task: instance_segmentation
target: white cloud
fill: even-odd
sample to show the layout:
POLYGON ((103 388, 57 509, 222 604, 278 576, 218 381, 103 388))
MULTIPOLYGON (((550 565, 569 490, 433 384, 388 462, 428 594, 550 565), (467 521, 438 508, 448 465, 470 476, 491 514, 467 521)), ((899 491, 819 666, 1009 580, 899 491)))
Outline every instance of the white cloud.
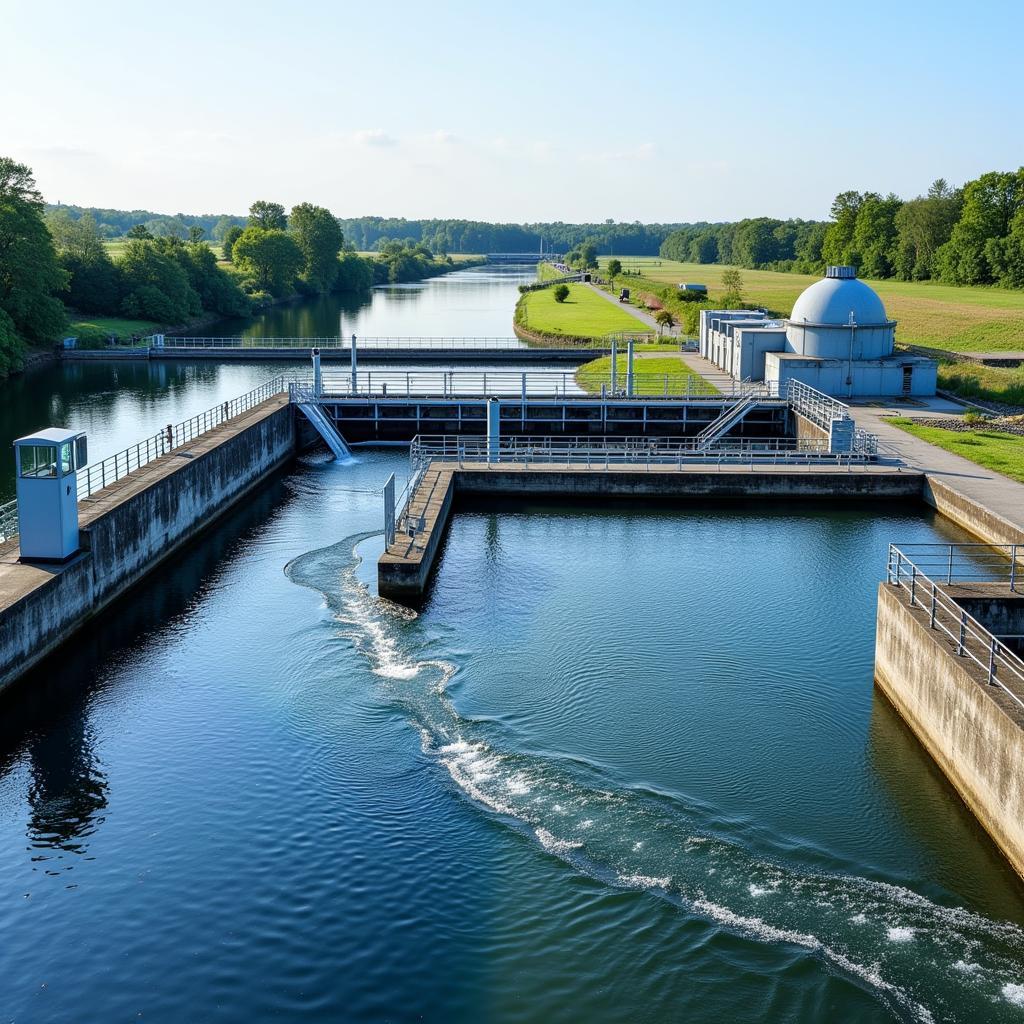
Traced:
POLYGON ((397 139, 390 135, 381 128, 375 128, 361 130, 354 133, 353 140, 358 144, 371 147, 388 147, 397 145, 397 139))
POLYGON ((461 140, 452 132, 445 129, 439 129, 433 133, 431 137, 434 142, 443 145, 451 145, 458 144, 461 140))

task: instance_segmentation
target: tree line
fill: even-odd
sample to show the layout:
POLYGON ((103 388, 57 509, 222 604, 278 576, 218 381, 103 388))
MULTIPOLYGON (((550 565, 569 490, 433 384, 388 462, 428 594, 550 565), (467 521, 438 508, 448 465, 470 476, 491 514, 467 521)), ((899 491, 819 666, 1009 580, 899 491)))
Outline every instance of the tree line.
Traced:
POLYGON ((9 158, 0 158, 0 376, 22 365, 25 345, 51 345, 66 331, 69 313, 144 320, 165 325, 182 325, 203 315, 221 318, 244 316, 257 306, 294 295, 366 290, 376 283, 409 281, 449 271, 455 265, 450 258, 438 259, 422 244, 389 243, 374 259, 361 258, 346 241, 339 222, 328 209, 309 203, 296 204, 287 215, 282 204, 263 200, 253 203, 244 224, 231 223, 222 235, 222 262, 206 240, 203 225, 192 224, 184 236, 174 232, 155 235, 145 223, 132 224, 114 254, 105 242, 105 234, 91 209, 76 213, 67 206, 46 207, 29 168, 9 158))
POLYGON ((753 218, 731 223, 686 226, 670 233, 660 247, 660 256, 684 262, 729 264, 749 268, 818 273, 828 264, 854 265, 863 277, 912 281, 935 280, 958 285, 995 285, 1014 288, 1024 287, 1024 167, 1014 172, 990 172, 955 189, 943 179, 936 180, 925 194, 906 201, 893 194, 847 191, 839 194, 831 206, 831 222, 753 218))

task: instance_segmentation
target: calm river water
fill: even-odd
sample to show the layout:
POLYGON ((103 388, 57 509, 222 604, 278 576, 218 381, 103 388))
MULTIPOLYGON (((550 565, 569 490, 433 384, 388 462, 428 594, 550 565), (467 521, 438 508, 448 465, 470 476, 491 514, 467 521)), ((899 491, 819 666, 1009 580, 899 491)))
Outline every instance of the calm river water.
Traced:
POLYGON ((736 505, 467 507, 454 518, 434 588, 419 616, 376 601, 372 592, 385 476, 404 473, 404 453, 367 451, 345 466, 306 456, 75 639, 4 702, 0 726, 0 982, 4 1021, 366 1021, 621 1022, 1014 1021, 1024 1019, 1024 889, 872 683, 875 590, 889 542, 960 537, 950 525, 917 506, 736 505))

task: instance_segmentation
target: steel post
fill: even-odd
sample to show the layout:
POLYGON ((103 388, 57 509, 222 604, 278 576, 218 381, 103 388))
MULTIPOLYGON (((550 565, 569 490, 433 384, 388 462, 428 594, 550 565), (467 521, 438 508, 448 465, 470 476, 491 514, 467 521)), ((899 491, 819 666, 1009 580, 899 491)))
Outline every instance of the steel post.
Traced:
POLYGON ((634 341, 630 339, 627 343, 627 387, 626 389, 628 397, 633 397, 634 393, 634 341))

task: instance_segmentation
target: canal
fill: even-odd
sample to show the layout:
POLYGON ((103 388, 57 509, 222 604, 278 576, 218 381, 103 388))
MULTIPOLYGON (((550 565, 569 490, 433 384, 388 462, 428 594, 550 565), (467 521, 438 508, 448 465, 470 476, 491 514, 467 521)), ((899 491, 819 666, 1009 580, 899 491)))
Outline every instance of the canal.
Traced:
MULTIPOLYGON (((277 374, 308 369, 308 361, 233 363, 140 361, 70 362, 54 364, 0 383, 0 454, 0 503, 14 497, 13 451, 10 444, 15 438, 47 426, 64 426, 88 431, 91 461, 99 461, 164 428, 244 393, 277 374)), ((450 337, 512 337, 512 315, 520 283, 536 280, 535 267, 476 267, 413 284, 378 287, 367 295, 334 295, 273 308, 245 321, 228 321, 214 329, 218 334, 281 337, 338 336, 340 322, 346 335, 450 337)), ((429 374, 431 366, 362 363, 363 371, 382 370, 390 376, 408 369, 418 374, 429 374)), ((514 372, 564 370, 562 366, 516 364, 514 372)), ((460 373, 483 368, 460 364, 460 373)))
MULTIPOLYGON (((1024 1013, 1024 889, 912 736, 872 687, 875 591, 889 542, 961 538, 953 527, 921 506, 771 505, 468 505, 454 517, 435 584, 419 616, 373 599, 383 480, 407 461, 400 451, 366 451, 344 466, 306 455, 24 680, 0 715, 0 960, 5 1020, 36 1023, 78 1020, 541 1021, 1018 1021, 1024 1013)), ((206 384, 181 382, 124 405, 187 401, 206 384)), ((245 375, 246 366, 210 367, 209 372, 245 375)))

